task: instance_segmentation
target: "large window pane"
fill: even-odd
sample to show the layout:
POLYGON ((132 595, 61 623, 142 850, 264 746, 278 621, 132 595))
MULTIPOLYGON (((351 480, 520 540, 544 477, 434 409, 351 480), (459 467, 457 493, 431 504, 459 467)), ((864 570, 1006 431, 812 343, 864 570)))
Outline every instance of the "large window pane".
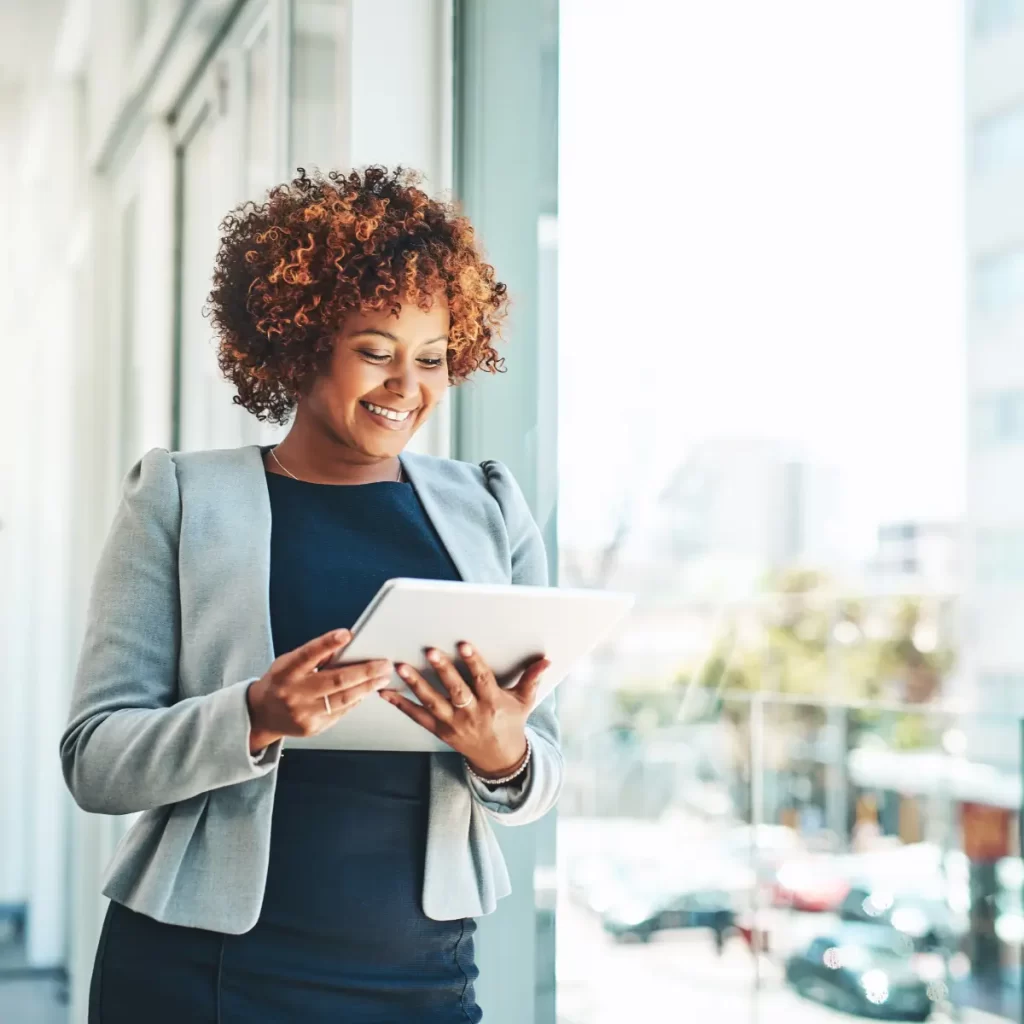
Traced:
MULTIPOLYGON (((968 1020, 1000 986, 1018 947, 987 928, 983 913, 1003 894, 988 858, 1016 870, 1016 764, 983 764, 987 749, 1011 750, 1017 721, 941 712, 949 700, 969 709, 980 691, 962 661, 964 471, 969 433, 962 372, 964 315, 963 126, 949 98, 962 88, 962 26, 955 5, 746 4, 738 36, 733 5, 634 3, 625 16, 617 5, 561 0, 559 219, 559 553, 562 584, 634 591, 638 599, 627 627, 560 688, 567 782, 560 808, 558 1010, 563 1024, 610 1024, 628 1020, 807 1022, 909 1016, 968 1020), (905 77, 904 45, 921 57, 913 85, 905 77)), ((1016 402, 993 395, 993 430, 1017 431, 1016 402)), ((1019 670, 991 654, 987 663, 1010 680, 1019 670)), ((1015 911, 1005 910, 998 933, 1009 936, 1015 911)))
POLYGON ((344 126, 345 118, 343 63, 343 16, 347 5, 327 0, 294 0, 293 20, 290 160, 291 166, 317 167, 326 172, 332 169, 344 169, 346 161, 344 126))

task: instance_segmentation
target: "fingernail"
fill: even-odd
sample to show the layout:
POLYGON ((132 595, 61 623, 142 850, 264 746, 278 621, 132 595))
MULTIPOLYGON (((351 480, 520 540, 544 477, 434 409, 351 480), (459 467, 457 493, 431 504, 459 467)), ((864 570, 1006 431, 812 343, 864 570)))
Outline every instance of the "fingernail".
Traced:
POLYGON ((333 639, 337 641, 341 642, 347 639, 350 635, 348 629, 341 629, 335 631, 333 635, 333 639))
POLYGON ((398 667, 397 671, 400 676, 407 679, 412 677, 412 672, 409 666, 403 664, 398 667))
POLYGON ((463 656, 468 657, 472 657, 474 653, 473 649, 471 645, 467 643, 460 644, 460 651, 463 656))
POLYGON ((373 685, 373 688, 378 691, 383 689, 389 685, 390 679, 388 678, 382 678, 375 681, 373 685))
POLYGON ((440 652, 434 649, 430 649, 427 653, 428 660, 433 663, 437 663, 440 662, 441 658, 440 652))

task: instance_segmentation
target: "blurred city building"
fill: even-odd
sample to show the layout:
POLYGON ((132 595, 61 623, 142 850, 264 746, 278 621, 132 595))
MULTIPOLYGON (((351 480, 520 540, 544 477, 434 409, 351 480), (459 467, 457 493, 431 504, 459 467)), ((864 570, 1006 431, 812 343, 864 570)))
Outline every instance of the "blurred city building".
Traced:
POLYGON ((965 48, 966 217, 968 300, 966 359, 968 395, 967 557, 965 561, 963 671, 958 674, 961 705, 1004 722, 969 730, 971 755, 1013 771, 1019 768, 1021 739, 1015 719, 1024 712, 1024 506, 1024 353, 1020 342, 1024 319, 1024 208, 1020 201, 1020 184, 1024 166, 1024 5, 1014 0, 978 0, 971 7, 965 48))
POLYGON ((962 582, 962 528, 960 524, 906 521, 880 524, 877 533, 877 548, 865 567, 865 581, 867 590, 882 593, 927 594, 959 594, 962 582))

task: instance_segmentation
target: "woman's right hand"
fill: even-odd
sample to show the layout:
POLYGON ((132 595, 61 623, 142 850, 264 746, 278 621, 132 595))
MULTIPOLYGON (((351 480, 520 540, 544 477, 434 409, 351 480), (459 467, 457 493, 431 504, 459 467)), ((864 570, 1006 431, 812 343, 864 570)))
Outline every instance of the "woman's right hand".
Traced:
POLYGON ((327 633, 276 659, 265 674, 248 688, 247 700, 251 725, 249 747, 254 754, 284 736, 311 736, 323 731, 368 695, 387 686, 391 679, 392 663, 386 660, 369 661, 332 669, 320 668, 352 641, 351 633, 344 629, 327 633))

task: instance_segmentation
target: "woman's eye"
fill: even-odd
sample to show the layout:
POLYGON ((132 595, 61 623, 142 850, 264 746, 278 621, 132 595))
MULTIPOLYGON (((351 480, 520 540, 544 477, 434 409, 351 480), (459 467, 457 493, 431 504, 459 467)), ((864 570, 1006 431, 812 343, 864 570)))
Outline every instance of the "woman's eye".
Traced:
POLYGON ((377 362, 382 362, 388 360, 391 356, 388 354, 377 353, 366 351, 362 351, 361 354, 372 361, 377 362))
POLYGON ((441 358, 435 358, 433 359, 427 359, 421 360, 423 363, 425 365, 432 368, 440 367, 446 361, 441 358))

